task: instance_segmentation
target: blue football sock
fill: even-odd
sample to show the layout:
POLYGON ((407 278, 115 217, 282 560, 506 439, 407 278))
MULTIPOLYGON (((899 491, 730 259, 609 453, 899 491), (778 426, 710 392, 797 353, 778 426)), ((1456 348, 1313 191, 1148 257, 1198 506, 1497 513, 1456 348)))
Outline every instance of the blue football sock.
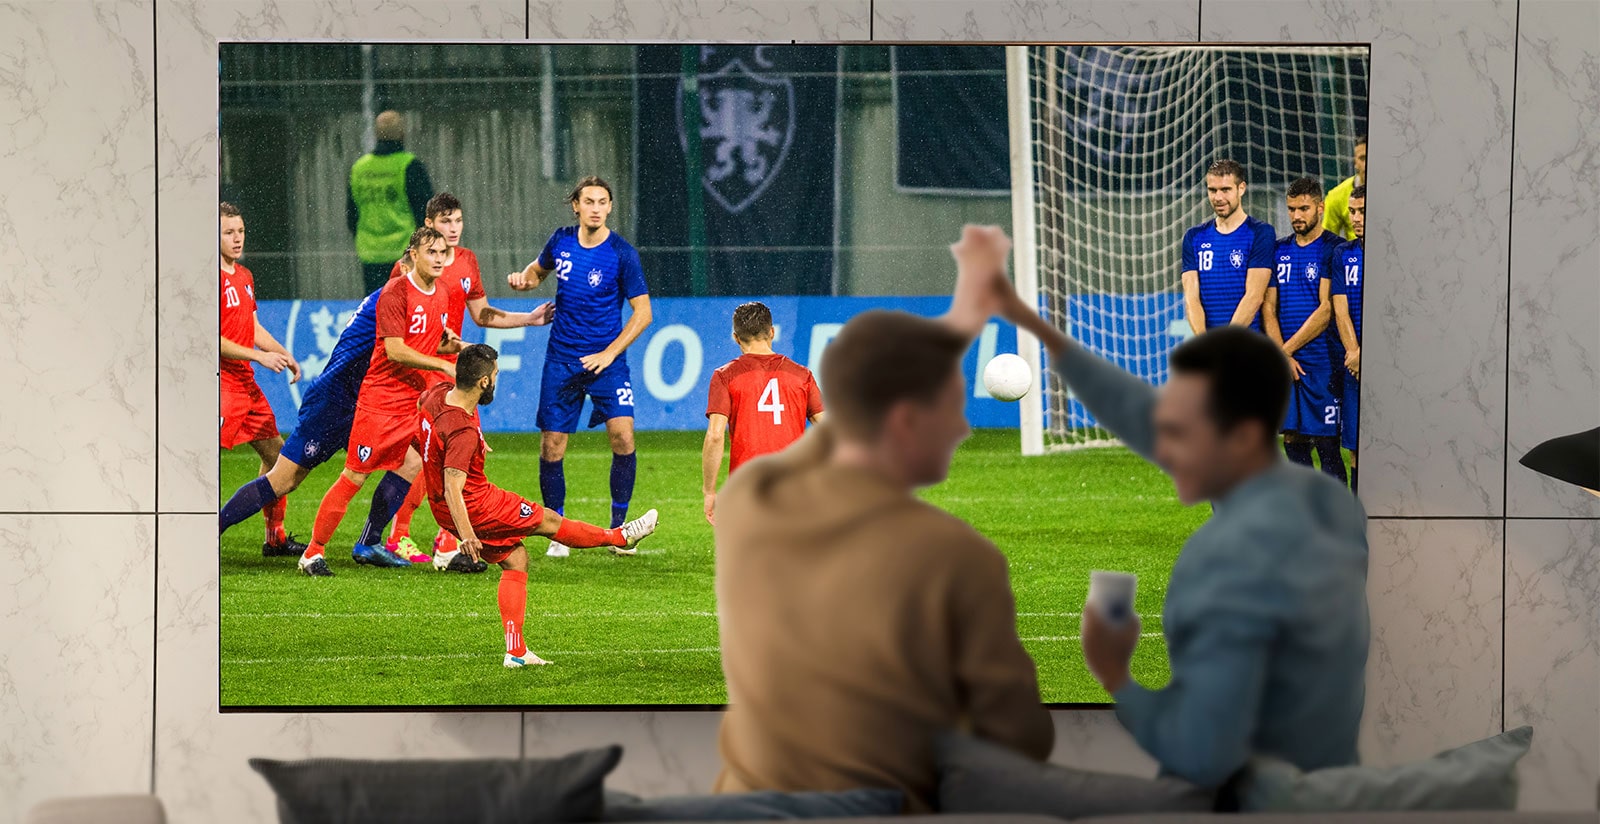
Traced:
POLYGON ((624 455, 614 453, 611 468, 610 483, 612 502, 612 517, 611 528, 617 528, 625 522, 635 483, 637 463, 637 453, 631 453, 624 455))
POLYGON ((566 491, 563 462, 559 460, 555 461, 540 460, 540 478, 541 502, 544 507, 564 515, 564 506, 566 491))
POLYGON ((220 533, 258 513, 264 508, 276 501, 278 497, 273 491, 267 478, 263 476, 256 479, 238 489, 220 511, 220 533))
POLYGON ((1332 435, 1315 438, 1314 444, 1321 466, 1321 471, 1337 479, 1342 483, 1346 483, 1347 479, 1344 462, 1338 439, 1332 435))
POLYGON ((1312 457, 1312 444, 1306 440, 1297 440, 1293 441, 1285 440, 1284 447, 1286 455, 1292 462, 1309 467, 1313 466, 1312 457))
POLYGON ((373 546, 381 545, 384 530, 403 504, 411 488, 411 484, 392 471, 387 471, 374 492, 368 519, 358 540, 357 544, 373 546))

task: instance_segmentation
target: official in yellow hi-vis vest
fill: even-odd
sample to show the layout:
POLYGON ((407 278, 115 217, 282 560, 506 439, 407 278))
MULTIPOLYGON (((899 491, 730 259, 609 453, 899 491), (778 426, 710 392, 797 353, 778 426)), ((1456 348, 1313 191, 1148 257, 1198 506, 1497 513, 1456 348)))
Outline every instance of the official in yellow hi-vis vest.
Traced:
POLYGON ((362 264, 364 293, 369 294, 387 283, 393 264, 403 255, 412 232, 423 223, 426 204, 434 193, 425 165, 403 147, 404 123, 398 112, 386 110, 375 118, 376 145, 373 151, 360 157, 352 166, 348 184, 347 224, 355 239, 356 250, 362 264))
POLYGON ((1349 210, 1349 202, 1351 193, 1356 186, 1366 186, 1367 137, 1363 135, 1358 140, 1355 146, 1355 175, 1344 180, 1330 191, 1325 198, 1323 229, 1352 241, 1356 236, 1350 221, 1349 210))

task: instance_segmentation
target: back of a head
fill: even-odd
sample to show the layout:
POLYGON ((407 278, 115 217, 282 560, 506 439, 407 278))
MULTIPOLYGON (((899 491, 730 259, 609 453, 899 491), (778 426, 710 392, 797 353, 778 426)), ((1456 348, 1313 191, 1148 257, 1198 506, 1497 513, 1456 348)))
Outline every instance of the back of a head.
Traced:
POLYGON ((873 310, 852 318, 823 352, 821 386, 831 425, 844 437, 859 441, 876 437, 890 408, 904 400, 929 403, 944 389, 969 345, 965 338, 938 321, 898 311, 873 310))
POLYGON ((773 329, 772 316, 769 307, 759 302, 748 302, 737 307, 733 314, 733 328, 736 339, 746 343, 771 336, 773 329))
POLYGON ((405 131, 403 117, 397 112, 390 109, 379 114, 375 120, 375 138, 381 141, 399 141, 404 139, 405 131))
POLYGON ((1285 419, 1293 379, 1282 351, 1263 335, 1243 327, 1227 326, 1209 330, 1176 347, 1169 358, 1172 372, 1207 377, 1209 384, 1207 407, 1219 431, 1226 432, 1245 421, 1254 420, 1261 423, 1267 441, 1273 442, 1285 419))

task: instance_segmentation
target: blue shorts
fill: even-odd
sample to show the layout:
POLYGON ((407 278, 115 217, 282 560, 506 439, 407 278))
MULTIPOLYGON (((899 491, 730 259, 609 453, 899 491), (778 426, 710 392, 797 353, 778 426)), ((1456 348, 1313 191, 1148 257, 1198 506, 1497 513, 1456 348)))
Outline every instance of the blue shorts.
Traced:
POLYGON ((625 357, 620 357, 598 375, 589 372, 579 363, 566 363, 548 360, 544 363, 536 425, 540 431, 572 433, 577 430, 585 398, 593 400, 593 411, 586 426, 591 428, 614 418, 634 416, 634 402, 630 371, 625 357))
POLYGON ((1328 366, 1317 364, 1308 365, 1305 359, 1301 363, 1306 372, 1302 377, 1292 383, 1290 400, 1283 428, 1285 432, 1316 437, 1339 435, 1339 423, 1340 407, 1334 385, 1334 375, 1328 366))
POLYGON ((1358 449, 1358 431, 1360 384, 1358 379, 1347 373, 1343 375, 1340 423, 1341 446, 1352 451, 1358 449))
POLYGON ((280 454, 304 468, 309 470, 325 462, 347 445, 356 411, 356 399, 337 397, 311 391, 303 399, 293 432, 285 441, 280 454))

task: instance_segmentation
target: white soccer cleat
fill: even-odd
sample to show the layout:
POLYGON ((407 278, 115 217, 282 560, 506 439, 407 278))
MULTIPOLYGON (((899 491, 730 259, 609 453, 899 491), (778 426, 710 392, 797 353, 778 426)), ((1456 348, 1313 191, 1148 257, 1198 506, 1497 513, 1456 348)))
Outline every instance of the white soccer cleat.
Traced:
POLYGON ((555 541, 551 541, 546 553, 547 557, 562 558, 570 556, 570 549, 566 546, 555 541))
POLYGON ((610 551, 615 555, 637 555, 637 545, 656 530, 658 522, 658 511, 652 508, 639 518, 624 524, 621 528, 626 544, 622 547, 610 547, 610 551))
POLYGON ((503 662, 504 667, 510 669, 520 668, 526 666, 538 666, 551 664, 551 662, 543 659, 534 654, 530 650, 520 657, 514 656, 506 652, 503 662))

